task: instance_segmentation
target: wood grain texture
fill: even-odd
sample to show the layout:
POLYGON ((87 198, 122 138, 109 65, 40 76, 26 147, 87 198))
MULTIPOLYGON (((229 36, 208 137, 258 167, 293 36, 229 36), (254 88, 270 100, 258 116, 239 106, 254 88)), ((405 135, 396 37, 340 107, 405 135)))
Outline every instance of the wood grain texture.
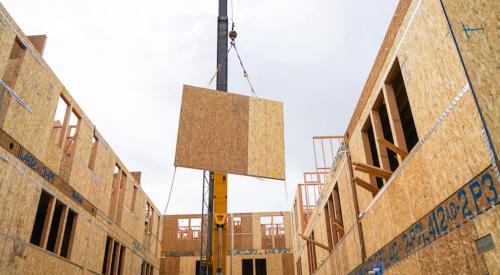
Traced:
POLYGON ((183 93, 176 152, 175 165, 183 167, 238 174, 246 174, 248 165, 247 145, 248 141, 248 97, 195 87, 185 85, 183 93))
POLYGON ((285 179, 284 152, 283 107, 281 102, 252 98, 241 95, 184 85, 175 160, 175 166, 259 177, 278 179, 285 179))

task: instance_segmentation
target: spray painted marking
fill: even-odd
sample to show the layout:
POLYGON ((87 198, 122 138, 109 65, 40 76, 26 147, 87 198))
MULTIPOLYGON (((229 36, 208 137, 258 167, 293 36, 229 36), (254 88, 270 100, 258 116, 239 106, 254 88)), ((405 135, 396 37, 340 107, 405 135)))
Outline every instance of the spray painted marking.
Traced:
POLYGON ((492 166, 489 167, 428 213, 422 218, 386 245, 371 256, 362 264, 349 274, 367 274, 375 268, 377 263, 382 263, 382 269, 385 270, 398 263, 419 249, 450 233, 450 232, 468 222, 470 223, 479 215, 490 209, 495 209, 495 207, 500 201, 499 193, 500 189, 500 184, 495 176, 495 172, 492 166))
POLYGON ((483 27, 475 28, 469 28, 465 26, 463 22, 461 22, 461 24, 463 28, 465 34, 467 38, 471 37, 469 36, 469 32, 475 32, 479 31, 484 32, 484 28, 483 27))
POLYGON ((55 177, 55 173, 53 172, 36 158, 35 156, 23 148, 22 147, 20 153, 19 158, 20 160, 48 182, 53 183, 55 177))

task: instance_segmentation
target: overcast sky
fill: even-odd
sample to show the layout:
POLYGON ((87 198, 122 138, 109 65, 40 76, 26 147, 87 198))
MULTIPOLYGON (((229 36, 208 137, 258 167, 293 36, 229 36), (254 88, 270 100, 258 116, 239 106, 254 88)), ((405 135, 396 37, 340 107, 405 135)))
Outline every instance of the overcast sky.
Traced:
MULTIPOLYGON (((174 171, 173 164, 183 83, 206 87, 214 71, 216 59, 216 42, 217 0, 135 0, 0 0, 26 34, 46 34, 48 38, 44 58, 130 171, 142 171, 142 186, 156 205, 163 211, 174 171)), ((302 172, 314 170, 312 135, 343 135, 397 5, 397 0, 234 0, 234 19, 238 33, 237 44, 258 96, 284 102, 287 188, 288 202, 283 182, 230 175, 228 197, 230 212, 289 211, 297 183, 302 181, 302 172)), ((167 213, 197 213, 201 212, 202 175, 201 171, 178 168, 171 201, 167 213)), ((234 53, 229 56, 229 90, 246 95, 250 92, 234 53)))

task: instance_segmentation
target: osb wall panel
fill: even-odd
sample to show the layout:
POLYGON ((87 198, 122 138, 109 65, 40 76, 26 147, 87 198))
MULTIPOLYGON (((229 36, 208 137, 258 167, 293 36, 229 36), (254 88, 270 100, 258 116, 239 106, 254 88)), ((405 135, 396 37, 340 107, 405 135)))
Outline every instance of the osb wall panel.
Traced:
POLYGON ((246 249, 251 249, 254 247, 253 242, 253 235, 250 233, 254 233, 253 228, 252 216, 246 215, 242 215, 241 220, 241 229, 242 233, 248 233, 246 234, 241 234, 239 238, 240 241, 239 244, 235 238, 235 246, 234 244, 235 249, 245 250, 246 249))
POLYGON ((491 135, 497 154, 500 147, 500 112, 497 110, 500 105, 500 97, 498 92, 500 89, 498 70, 498 64, 500 48, 500 39, 498 35, 498 15, 500 12, 500 4, 494 0, 460 0, 454 1, 446 0, 444 3, 455 35, 473 86, 477 94, 478 100, 491 135), (483 28, 476 31, 471 31, 465 32, 463 28, 483 28))
POLYGON ((161 244, 162 255, 169 255, 170 253, 174 253, 178 255, 183 255, 192 253, 194 255, 200 255, 200 240, 177 240, 178 223, 178 219, 191 218, 200 218, 200 215, 173 215, 171 216, 163 216, 164 221, 162 228, 162 237, 161 244))
POLYGON ((255 98, 249 98, 249 117, 248 140, 248 173, 255 175, 265 175, 267 172, 267 108, 266 100, 255 98), (262 129, 266 129, 266 131, 262 131, 262 129))
POLYGON ((400 263, 392 267, 386 271, 385 269, 383 273, 387 272, 387 274, 392 275, 392 274, 397 275, 401 274, 410 275, 430 274, 434 274, 432 273, 422 273, 421 266, 420 267, 419 257, 416 255, 418 254, 414 254, 408 257, 400 263))
POLYGON ((179 274, 197 274, 195 273, 196 267, 196 261, 200 259, 199 257, 180 257, 179 270, 179 274))
MULTIPOLYGON (((402 172, 365 216, 363 222, 367 252, 367 256, 372 254, 415 220, 421 217, 435 205, 476 175, 489 164, 489 159, 481 136, 479 118, 474 109, 472 98, 469 92, 461 100, 427 142, 421 147, 402 172), (410 208, 408 204, 409 198, 412 203, 410 208), (429 169, 429 167, 440 167, 437 169, 429 169), (386 223, 387 219, 394 222, 386 223)), ((465 83, 463 73, 460 73, 458 60, 453 55, 451 42, 446 37, 446 25, 437 19, 444 20, 439 10, 439 2, 423 1, 417 12, 413 22, 398 54, 409 98, 420 139, 463 87, 465 83), (448 71, 428 69, 441 67, 446 63, 448 67, 448 71)), ((353 148, 353 161, 362 161, 361 154, 353 148)), ((360 146, 360 134, 353 137, 352 145, 360 146)), ((363 197, 361 192, 360 205, 366 205, 368 199, 363 197)), ((361 119, 357 130, 358 132, 364 119, 361 119)), ((374 95, 367 106, 374 100, 374 95)), ((367 117, 367 110, 362 117, 367 117)))
MULTIPOLYGON (((281 102, 267 101, 266 104, 267 109, 266 113, 267 117, 266 128, 266 155, 265 159, 266 163, 266 176, 272 178, 281 179, 285 179, 285 167, 284 136, 283 104, 281 102)), ((257 159, 253 161, 259 162, 263 159, 257 159)), ((258 174, 248 173, 251 175, 260 175, 258 174)))
POLYGON ((52 89, 49 88, 46 79, 50 73, 42 67, 33 59, 29 53, 25 53, 25 57, 22 62, 20 72, 14 87, 12 87, 18 96, 25 101, 34 112, 30 113, 15 100, 11 98, 5 119, 4 124, 2 128, 31 152, 38 156, 45 156, 45 148, 50 137, 50 132, 52 124, 52 116, 46 115, 55 112, 55 106, 57 101, 57 97, 52 89))
MULTIPOLYGON (((392 183, 363 219, 363 224, 368 256, 390 240, 397 234, 481 171, 490 163, 481 134, 481 124, 469 91, 421 148, 398 177, 392 183)), ((401 67, 418 132, 421 139, 439 116, 449 105, 466 83, 465 78, 448 32, 438 1, 423 1, 406 36, 397 55, 401 67)), ((366 161, 359 132, 363 123, 368 117, 369 108, 375 99, 377 88, 375 88, 367 102, 367 106, 360 116, 350 143, 353 161, 366 161)), ((419 1, 413 2, 395 41, 398 43, 419 1)), ((360 201, 360 210, 364 210, 371 200, 371 196, 357 188, 360 201)), ((382 69, 381 76, 391 65, 389 61, 393 58, 388 58, 382 69)), ((374 87, 379 86, 383 80, 380 75, 374 87)), ((389 57, 394 55, 394 47, 389 53, 389 57)), ((492 82, 496 77, 488 77, 492 82)), ((408 260, 415 261, 414 257, 408 260)))
POLYGON ((293 258, 293 254, 283 254, 281 255, 282 259, 282 274, 293 275, 295 274, 295 271, 293 258))
POLYGON ((179 166, 239 174, 246 174, 248 166, 248 107, 248 97, 239 95, 220 92, 185 85, 183 92, 175 161, 175 165, 179 166))
POLYGON ((260 216, 254 215, 252 215, 252 231, 254 234, 252 235, 253 241, 253 248, 256 249, 262 249, 262 235, 260 223, 260 216))
MULTIPOLYGON (((95 203, 99 210, 97 219, 93 218, 70 198, 64 195, 9 153, 1 150, 2 157, 0 195, 4 203, 0 206, 0 231, 20 239, 25 242, 29 241, 41 188, 45 189, 78 213, 77 223, 71 261, 76 265, 86 263, 89 270, 100 270, 102 263, 102 255, 104 248, 106 235, 110 235, 127 246, 127 251, 135 251, 134 242, 141 245, 143 236, 144 205, 147 198, 139 187, 137 209, 139 214, 132 219, 124 211, 124 217, 128 217, 126 228, 119 228, 116 224, 112 224, 102 213, 108 211, 114 165, 118 158, 100 135, 95 171, 90 171, 88 167, 94 127, 81 109, 43 60, 40 66, 30 53, 25 53, 18 77, 13 89, 34 110, 31 114, 8 96, 10 105, 5 105, 0 118, 2 129, 28 150, 51 170, 63 176, 80 194, 83 198, 95 203), (53 129, 53 119, 58 98, 61 92, 81 117, 79 133, 74 154, 69 156, 56 145, 58 131, 53 129)), ((0 23, 0 60, 4 60, 10 53, 14 41, 14 37, 10 28, 5 26, 6 22, 2 19, 0 23)), ((34 48, 0 4, 0 10, 8 16, 17 30, 30 46, 34 48)), ((159 265, 159 259, 150 253, 145 251, 145 257, 154 264, 159 265)), ((127 191, 124 202, 124 210, 130 206, 131 194, 127 191)), ((4 75, 5 62, 1 62, 1 74, 4 75)), ((156 218, 160 211, 154 208, 156 218)), ((127 172, 128 177, 132 179, 131 174, 127 172)), ((72 272, 69 268, 63 272, 72 272)), ((153 236, 153 243, 158 239, 153 236)), ((126 169, 122 163, 121 168, 126 169)), ((131 179, 128 184, 132 184, 131 179)))
POLYGON ((16 36, 14 32, 9 28, 7 23, 4 19, 0 17, 0 76, 4 76, 4 71, 7 64, 7 61, 9 58, 12 47, 14 41, 16 36))
POLYGON ((166 258, 161 258, 160 275, 177 275, 181 273, 179 273, 180 267, 180 257, 164 257, 166 258))
POLYGON ((183 92, 175 161, 176 166, 269 178, 284 179, 284 146, 283 113, 282 103, 273 101, 251 98, 240 95, 185 85, 183 92))
POLYGON ((490 251, 486 252, 482 254, 486 262, 487 267, 490 274, 500 274, 500 250, 498 247, 500 243, 500 212, 497 207, 495 210, 491 209, 477 218, 474 222, 475 227, 477 232, 477 237, 480 238, 485 236, 491 234, 493 240, 495 244, 496 248, 490 251))
MULTIPOLYGON (((483 256, 478 255, 474 240, 478 237, 473 224, 467 223, 460 229, 452 232, 423 248, 416 253, 419 260, 422 274, 488 274, 483 256)), ((490 272, 489 274, 496 274, 490 272)), ((418 265, 414 265, 416 268, 418 265)))
POLYGON ((11 273, 7 274, 15 274, 17 269, 20 274, 62 274, 60 275, 69 274, 79 274, 83 272, 83 267, 79 265, 72 264, 72 263, 52 254, 49 255, 44 251, 38 248, 29 245, 27 250, 26 248, 26 258, 22 266, 22 267, 11 269, 11 273))

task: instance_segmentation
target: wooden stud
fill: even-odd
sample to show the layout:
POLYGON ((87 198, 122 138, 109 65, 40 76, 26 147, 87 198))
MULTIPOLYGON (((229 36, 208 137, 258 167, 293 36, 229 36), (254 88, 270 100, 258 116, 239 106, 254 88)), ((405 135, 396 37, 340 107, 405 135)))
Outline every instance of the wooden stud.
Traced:
POLYGON ((107 255, 107 262, 104 264, 106 264, 105 273, 109 275, 111 270, 112 255, 115 243, 116 242, 112 239, 110 239, 110 244, 108 248, 107 255))
MULTIPOLYGON (((399 113, 395 96, 393 88, 391 84, 384 84, 383 87, 384 98, 386 103, 386 106, 391 128, 393 134, 395 145, 403 150, 407 151, 407 147, 406 143, 399 113)), ((403 159, 399 154, 398 159, 399 163, 401 163, 403 159)))
POLYGON ((389 179, 392 174, 392 172, 387 170, 386 170, 370 165, 357 162, 353 162, 353 163, 355 170, 379 177, 386 179, 389 179))
POLYGON ((113 259, 114 262, 113 273, 112 275, 118 274, 117 273, 119 261, 120 247, 120 243, 118 241, 114 241, 114 246, 116 246, 116 252, 113 259))
POLYGON ((353 179, 355 183, 369 191, 375 196, 378 192, 379 190, 378 186, 377 186, 366 181, 358 177, 354 177, 353 179))
MULTIPOLYGON (((373 161, 370 149, 371 148, 369 140, 368 133, 365 131, 363 131, 362 130, 361 135, 363 146, 365 157, 366 164, 373 165, 373 161)), ((370 182, 375 183, 376 183, 376 178, 374 175, 370 174, 369 173, 370 181, 370 182)))
MULTIPOLYGON (((333 197, 331 194, 328 200, 329 217, 329 222, 330 220, 335 218, 335 214, 334 213, 335 211, 333 197)), ((334 228, 332 229, 333 243, 334 245, 338 243, 339 239, 338 240, 338 236, 335 231, 334 233, 334 228)))
POLYGON ((74 231, 75 233, 78 217, 78 216, 75 212, 74 214, 73 221, 71 231, 71 235, 68 246, 67 258, 70 259, 71 257, 72 247, 74 240, 74 231))
POLYGON ((68 213, 68 207, 65 205, 63 205, 63 209, 61 214, 61 218, 57 232, 56 242, 54 252, 55 254, 60 255, 61 246, 64 236, 64 232, 65 230, 68 213))
MULTIPOLYGON (((379 111, 377 110, 371 110, 371 116, 370 114, 371 119, 372 127, 374 135, 374 139, 377 140, 381 138, 383 139, 384 135, 381 121, 379 111)), ((381 166, 381 168, 387 170, 391 170, 390 165, 388 154, 386 147, 382 146, 381 147, 378 143, 374 143, 376 144, 376 148, 381 166)))
POLYGON ((48 241, 48 237, 50 230, 50 229, 52 222, 53 215, 56 203, 56 199, 55 198, 51 196, 51 197, 47 211, 44 224, 40 243, 40 247, 44 248, 45 250, 48 241))
POLYGON ((71 114, 71 107, 70 105, 63 96, 61 93, 61 97, 63 100, 67 105, 64 118, 62 127, 58 143, 59 147, 64 148, 65 140, 67 136, 67 133, 69 130, 68 126, 71 114))
POLYGON ((405 150, 399 147, 388 141, 383 138, 378 138, 377 141, 380 145, 384 146, 397 154, 402 158, 400 159, 405 159, 408 154, 409 153, 405 150))
POLYGON ((332 225, 336 228, 335 229, 342 235, 344 235, 345 231, 344 233, 344 229, 343 226, 337 219, 333 218, 331 220, 332 225))

